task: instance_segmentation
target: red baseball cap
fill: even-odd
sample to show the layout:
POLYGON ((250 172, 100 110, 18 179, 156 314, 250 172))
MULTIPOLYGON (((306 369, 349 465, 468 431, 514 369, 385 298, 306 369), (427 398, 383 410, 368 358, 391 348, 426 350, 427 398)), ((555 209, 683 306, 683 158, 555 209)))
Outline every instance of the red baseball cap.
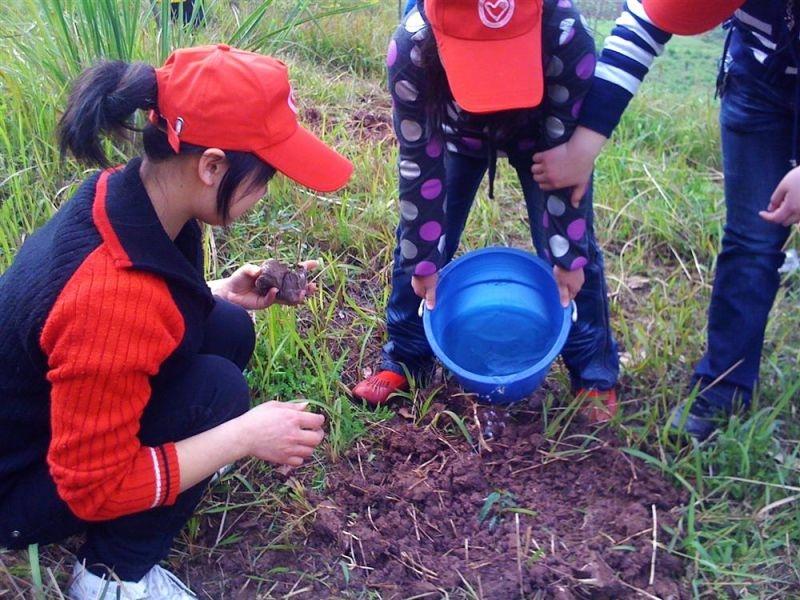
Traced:
POLYGON ((166 122, 169 141, 175 152, 185 142, 200 146, 253 153, 296 182, 318 191, 331 192, 344 186, 354 169, 351 163, 298 124, 296 111, 286 65, 274 58, 221 45, 184 48, 173 52, 162 67, 156 69, 158 92, 158 113, 166 122))
POLYGON ((541 36, 542 28, 542 0, 425 0, 425 13, 433 29, 440 57, 456 102, 468 112, 481 113, 538 106, 542 100, 544 85, 541 36))
POLYGON ((734 14, 734 12, 744 4, 744 0, 643 0, 643 7, 646 13, 655 25, 668 32, 680 35, 693 35, 705 32, 719 25, 734 14))

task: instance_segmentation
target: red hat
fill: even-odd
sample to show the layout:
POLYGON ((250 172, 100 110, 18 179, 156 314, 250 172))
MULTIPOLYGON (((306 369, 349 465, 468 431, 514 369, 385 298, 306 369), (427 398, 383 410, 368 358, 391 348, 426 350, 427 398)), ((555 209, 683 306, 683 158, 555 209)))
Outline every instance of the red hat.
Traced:
POLYGON ((295 106, 286 65, 274 58, 221 45, 181 49, 173 52, 161 68, 156 69, 158 92, 158 113, 166 122, 170 145, 177 153, 181 141, 200 146, 253 153, 298 183, 318 191, 327 192, 341 188, 348 180, 354 168, 351 163, 298 124, 295 106))
POLYGON ((681 35, 693 35, 705 32, 717 26, 733 15, 736 10, 744 4, 744 0, 643 0, 643 7, 646 13, 655 25, 670 33, 681 35))
POLYGON ((544 84, 541 37, 542 23, 542 0, 425 0, 425 12, 434 32, 440 57, 456 102, 468 112, 481 113, 536 106, 542 101, 544 84))

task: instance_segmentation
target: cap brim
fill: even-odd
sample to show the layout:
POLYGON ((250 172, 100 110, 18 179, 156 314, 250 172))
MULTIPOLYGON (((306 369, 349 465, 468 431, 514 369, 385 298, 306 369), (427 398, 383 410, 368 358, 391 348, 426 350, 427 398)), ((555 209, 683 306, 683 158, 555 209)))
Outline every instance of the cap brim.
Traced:
POLYGON ((271 165, 280 172, 300 184, 319 192, 332 192, 344 187, 353 172, 353 165, 349 160, 328 146, 313 134, 299 125, 297 130, 284 141, 256 151, 255 154, 271 165))
POLYGON ((453 96, 460 107, 469 112, 482 113, 539 106, 543 97, 544 81, 540 27, 534 27, 529 31, 515 38, 491 41, 477 41, 451 37, 434 28, 439 53, 453 96))
POLYGON ((658 27, 669 33, 679 35, 697 35, 708 31, 718 26, 732 16, 734 12, 744 4, 744 0, 718 0, 711 2, 698 2, 694 0, 643 0, 643 9, 652 22, 658 27))

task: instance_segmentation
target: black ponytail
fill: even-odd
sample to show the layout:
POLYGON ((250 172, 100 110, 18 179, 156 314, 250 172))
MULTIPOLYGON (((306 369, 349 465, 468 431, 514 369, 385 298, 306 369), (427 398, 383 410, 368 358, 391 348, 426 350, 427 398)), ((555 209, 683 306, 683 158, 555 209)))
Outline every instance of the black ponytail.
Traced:
MULTIPOLYGON (((100 142, 100 134, 120 135, 126 131, 138 131, 131 122, 132 115, 139 109, 149 110, 157 107, 157 82, 154 68, 144 63, 129 64, 121 61, 102 61, 83 72, 74 85, 69 97, 66 111, 59 121, 58 132, 59 145, 62 157, 69 151, 80 161, 106 166, 108 162, 100 142)), ((228 220, 231 200, 235 192, 243 185, 242 192, 247 193, 267 183, 275 174, 275 169, 252 153, 224 150, 229 167, 217 191, 217 211, 224 221, 228 220)), ((158 127, 149 122, 141 132, 145 155, 155 163, 176 157, 165 132, 166 123, 161 119, 158 127)), ((206 148, 183 142, 180 146, 180 154, 202 154, 206 148)))
POLYGON ((69 150, 78 160, 105 166, 109 163, 101 146, 100 133, 118 135, 133 128, 130 119, 137 109, 154 109, 157 104, 157 86, 155 70, 152 66, 142 63, 127 64, 121 61, 102 61, 82 73, 75 83, 69 97, 66 111, 59 121, 58 130, 59 145, 62 156, 69 150))

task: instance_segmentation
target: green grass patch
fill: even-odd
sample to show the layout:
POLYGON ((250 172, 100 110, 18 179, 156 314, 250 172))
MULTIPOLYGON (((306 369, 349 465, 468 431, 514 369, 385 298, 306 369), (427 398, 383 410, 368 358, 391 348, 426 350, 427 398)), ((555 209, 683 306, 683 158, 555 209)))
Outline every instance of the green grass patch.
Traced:
MULTIPOLYGON (((384 51, 398 14, 395 3, 207 2, 208 24, 201 29, 162 27, 148 4, 107 0, 12 0, 0 16, 0 235, 0 271, 7 268, 24 239, 66 201, 87 172, 69 160, 59 161, 53 133, 69 79, 98 55, 158 62, 170 48, 186 44, 233 40, 276 53, 289 63, 303 115, 318 134, 341 149, 357 166, 351 186, 337 195, 313 195, 277 177, 263 202, 243 220, 226 230, 210 230, 206 242, 209 278, 225 275, 244 261, 257 262, 271 255, 291 260, 322 257, 323 266, 315 278, 322 292, 297 311, 278 307, 257 315, 258 346, 247 375, 256 401, 307 399, 328 417, 329 438, 313 464, 312 488, 324 491, 327 464, 337 459, 391 411, 374 413, 350 402, 346 389, 376 365, 382 339, 396 215, 396 151, 391 141, 364 134, 359 109, 386 116, 389 110, 384 85, 384 51)), ((712 95, 722 35, 716 33, 698 39, 676 38, 656 65, 599 161, 596 176, 596 231, 605 251, 613 327, 623 354, 622 395, 624 415, 616 424, 631 453, 648 461, 689 491, 691 499, 665 548, 690 560, 689 578, 698 598, 787 598, 800 596, 800 486, 798 398, 800 346, 800 276, 785 276, 766 335, 759 396, 751 414, 732 420, 711 444, 692 450, 667 438, 662 427, 672 407, 687 396, 687 378, 703 350, 707 304, 724 217, 716 102, 712 95)), ((268 479, 269 467, 249 463, 227 478, 234 501, 207 498, 201 510, 224 512, 246 503, 263 513, 263 525, 275 531, 275 547, 285 547, 290 532, 303 529, 304 521, 281 517, 284 506, 306 507, 307 499, 296 483, 268 479)), ((531 248, 521 193, 512 170, 501 164, 495 202, 481 189, 463 238, 462 250, 498 243, 531 248)), ((45 554, 2 569, 10 554, 0 553, 0 587, 39 591, 54 598, 69 565, 47 560, 45 554)), ((551 403, 568 397, 568 382, 562 366, 553 371, 551 403)), ((486 518, 516 510, 511 499, 498 495, 486 511, 486 518)), ((600 39, 611 29, 610 14, 601 6, 592 17, 600 39)), ((430 395, 414 394, 414 418, 421 421, 430 409, 430 395)), ((470 435, 452 416, 437 423, 451 435, 470 435)), ((214 547, 236 547, 236 532, 223 527, 214 547)), ((133 153, 130 142, 119 142, 108 148, 120 162, 133 153)), ((183 535, 187 548, 199 538, 199 521, 194 519, 183 535)), ((554 439, 563 434, 564 423, 552 422, 554 439)))

